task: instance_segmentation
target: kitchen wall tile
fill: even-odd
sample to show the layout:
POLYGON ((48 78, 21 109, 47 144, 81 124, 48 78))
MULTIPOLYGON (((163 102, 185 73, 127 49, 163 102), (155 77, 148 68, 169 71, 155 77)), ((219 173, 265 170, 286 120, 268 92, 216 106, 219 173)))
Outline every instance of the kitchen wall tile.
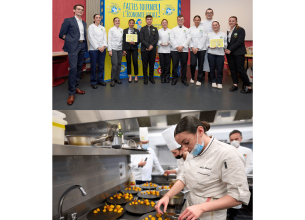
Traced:
POLYGON ((97 156, 74 156, 74 166, 85 166, 94 164, 96 161, 95 157, 97 156))
POLYGON ((79 180, 79 185, 81 185, 84 189, 86 192, 92 189, 97 187, 98 186, 97 183, 97 177, 95 176, 85 179, 83 179, 79 180))
MULTIPOLYGON (((53 187, 53 202, 51 203, 58 203, 61 196, 68 188, 74 185, 79 185, 79 181, 75 181, 60 185, 59 186, 53 187)), ((81 194, 81 193, 79 189, 75 189, 71 191, 66 195, 65 199, 67 199, 74 196, 81 194)))
POLYGON ((104 163, 100 163, 102 164, 98 164, 96 165, 97 173, 98 174, 103 174, 107 173, 107 165, 104 163))
MULTIPOLYGON (((69 209, 79 204, 80 202, 80 200, 79 195, 73 197, 67 198, 66 197, 63 203, 63 206, 62 211, 64 212, 69 209)), ((54 204, 53 205, 53 216, 56 215, 58 215, 58 203, 54 204)), ((67 219, 66 217, 65 219, 67 219)))
POLYGON ((59 185, 74 181, 75 179, 75 168, 73 167, 67 167, 65 168, 53 169, 53 187, 59 185))
POLYGON ((53 156, 53 163, 52 161, 53 168, 61 168, 74 166, 74 163, 73 156, 53 156))
POLYGON ((96 165, 91 165, 87 166, 75 167, 75 177, 77 180, 82 179, 88 178, 96 175, 96 165))
POLYGON ((109 181, 115 180, 115 179, 119 178, 119 172, 113 172, 108 174, 109 181))

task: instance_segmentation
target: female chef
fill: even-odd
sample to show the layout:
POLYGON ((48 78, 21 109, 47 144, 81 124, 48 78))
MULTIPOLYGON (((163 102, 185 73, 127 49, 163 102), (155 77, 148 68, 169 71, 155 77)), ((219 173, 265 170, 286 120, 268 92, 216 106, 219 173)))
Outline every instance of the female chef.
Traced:
POLYGON ((233 86, 228 90, 232 92, 238 90, 237 83, 238 85, 238 79, 237 72, 238 72, 245 86, 240 92, 243 93, 252 93, 252 90, 250 82, 245 70, 244 66, 246 50, 244 41, 245 37, 245 30, 237 24, 237 17, 233 16, 232 15, 229 19, 230 30, 228 30, 228 47, 225 51, 233 82, 233 86))
POLYGON ((158 203, 155 208, 158 212, 163 214, 160 209, 160 205, 164 204, 164 213, 166 211, 169 200, 179 192, 186 186, 190 191, 188 198, 183 207, 180 215, 179 220, 185 219, 190 220, 200 219, 201 220, 225 220, 227 212, 226 209, 243 203, 248 204, 250 198, 250 194, 246 175, 244 171, 244 161, 240 153, 233 147, 217 140, 214 137, 210 138, 205 132, 209 130, 210 126, 207 122, 202 122, 195 117, 191 116, 184 116, 177 125, 175 132, 175 139, 177 143, 182 145, 183 148, 187 148, 189 154, 184 164, 183 173, 178 176, 178 180, 171 189, 158 203))
POLYGON ((203 69, 204 61, 206 50, 206 45, 207 31, 203 25, 200 25, 201 19, 200 15, 196 15, 193 20, 195 25, 196 26, 193 26, 189 29, 191 37, 191 41, 189 47, 191 51, 191 78, 190 83, 194 83, 195 81, 195 72, 197 64, 197 59, 198 61, 198 74, 197 79, 196 86, 200 86, 202 81, 203 81, 203 69))
POLYGON ((222 89, 222 85, 223 71, 225 57, 224 59, 225 52, 224 51, 227 47, 227 36, 225 33, 218 31, 220 30, 220 26, 218 21, 214 21, 213 20, 212 25, 213 32, 208 33, 207 39, 206 42, 206 46, 208 49, 208 57, 210 69, 210 76, 212 83, 212 87, 220 89, 222 89), (210 44, 210 40, 213 39, 223 39, 223 45, 225 47, 211 47, 210 44), (215 70, 217 70, 217 79, 215 76, 215 70))
POLYGON ((113 87, 115 86, 115 82, 119 84, 121 84, 122 83, 120 79, 119 80, 121 68, 121 62, 123 53, 122 51, 123 33, 123 29, 119 27, 120 23, 120 19, 116 16, 113 20, 114 25, 113 27, 109 29, 108 36, 108 49, 109 55, 111 58, 112 69, 111 72, 111 82, 110 86, 113 87))

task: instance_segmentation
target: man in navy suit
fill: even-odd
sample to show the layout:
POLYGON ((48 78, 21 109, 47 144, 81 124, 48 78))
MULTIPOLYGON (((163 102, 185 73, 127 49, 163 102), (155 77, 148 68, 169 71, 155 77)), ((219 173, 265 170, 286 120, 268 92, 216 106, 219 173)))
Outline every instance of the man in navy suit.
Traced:
POLYGON ((66 18, 63 23, 60 30, 59 37, 65 41, 64 43, 63 50, 68 53, 69 63, 70 67, 68 84, 69 96, 67 103, 68 105, 72 105, 74 101, 74 97, 75 93, 80 94, 84 94, 86 93, 78 88, 80 78, 85 54, 88 50, 87 46, 86 31, 86 23, 80 18, 83 14, 84 10, 84 6, 78 4, 74 6, 73 11, 75 14, 75 16, 70 18, 66 18))

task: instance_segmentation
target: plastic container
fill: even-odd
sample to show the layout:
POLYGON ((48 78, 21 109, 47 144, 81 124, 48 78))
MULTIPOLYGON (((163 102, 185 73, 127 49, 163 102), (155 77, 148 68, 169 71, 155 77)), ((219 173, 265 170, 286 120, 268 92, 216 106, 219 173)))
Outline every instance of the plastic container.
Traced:
POLYGON ((133 173, 131 170, 130 177, 130 186, 136 186, 135 182, 135 178, 133 173))
POLYGON ((64 120, 62 119, 66 117, 66 115, 65 114, 58 111, 53 110, 52 115, 52 142, 53 144, 57 144, 64 145, 65 135, 65 125, 69 124, 64 120))

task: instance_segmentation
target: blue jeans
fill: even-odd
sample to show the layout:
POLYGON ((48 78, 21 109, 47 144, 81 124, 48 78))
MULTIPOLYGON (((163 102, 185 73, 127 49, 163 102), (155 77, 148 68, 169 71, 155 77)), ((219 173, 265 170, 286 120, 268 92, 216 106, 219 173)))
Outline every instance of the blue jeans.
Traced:
POLYGON ((103 82, 104 64, 105 59, 106 49, 105 49, 102 54, 99 50, 89 50, 90 61, 91 67, 91 75, 90 82, 93 86, 94 85, 98 83, 102 83, 103 82), (96 63, 98 63, 98 73, 96 78, 96 76, 96 63))
POLYGON ((69 75, 68 84, 69 95, 74 95, 76 90, 76 88, 78 88, 80 78, 83 64, 84 58, 84 56, 86 52, 85 47, 86 47, 86 43, 84 42, 78 42, 77 48, 73 52, 69 53, 68 54, 69 63, 70 67, 69 75))
POLYGON ((222 84, 223 73, 224 61, 225 60, 224 56, 220 55, 218 55, 208 54, 208 60, 210 68, 210 76, 212 83, 222 84), (217 77, 216 79, 215 72, 215 68, 217 71, 217 77))

